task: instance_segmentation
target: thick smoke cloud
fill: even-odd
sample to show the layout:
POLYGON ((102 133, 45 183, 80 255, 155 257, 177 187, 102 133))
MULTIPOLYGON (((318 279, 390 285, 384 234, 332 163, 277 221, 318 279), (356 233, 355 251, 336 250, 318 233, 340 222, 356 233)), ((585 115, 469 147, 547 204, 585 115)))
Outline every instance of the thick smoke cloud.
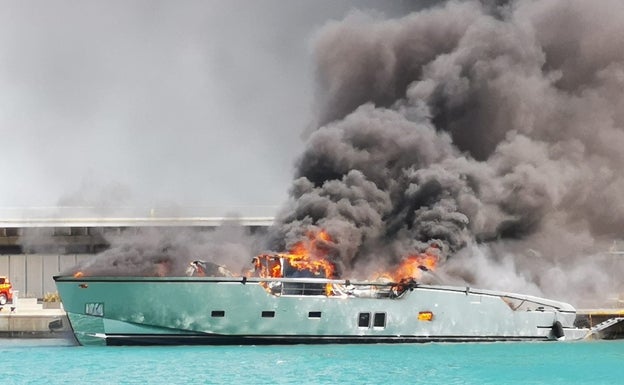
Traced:
POLYGON ((603 254, 621 234, 624 223, 624 152, 624 39, 624 5, 614 0, 591 3, 579 0, 511 1, 451 1, 395 18, 375 12, 354 11, 341 21, 327 22, 313 38, 317 86, 314 117, 307 131, 307 144, 298 160, 289 198, 267 237, 253 237, 238 230, 226 234, 202 235, 155 233, 153 238, 121 239, 92 263, 91 270, 137 271, 150 274, 165 261, 171 261, 170 273, 179 274, 189 256, 242 267, 253 253, 269 250, 284 251, 314 230, 325 229, 333 238, 324 245, 344 276, 363 276, 395 265, 404 256, 437 245, 442 260, 437 275, 444 283, 462 284, 556 297, 593 306, 607 294, 621 289, 614 278, 624 272, 620 263, 603 254))
POLYGON ((73 274, 79 271, 87 275, 110 276, 181 276, 185 275, 191 261, 196 260, 208 261, 227 268, 230 273, 240 275, 249 269, 251 257, 261 252, 263 244, 261 235, 252 233, 233 219, 211 232, 199 229, 162 227, 128 229, 117 234, 103 234, 111 246, 93 258, 89 258, 79 265, 68 270, 64 274, 73 274))
MULTIPOLYGON (((407 253, 420 250, 435 241, 448 259, 442 268, 449 280, 510 290, 532 291, 581 301, 615 285, 597 254, 610 246, 613 239, 620 238, 624 219, 624 151, 624 47, 623 4, 618 1, 589 2, 560 0, 518 1, 501 4, 451 1, 442 6, 413 13, 394 20, 355 11, 342 21, 328 23, 317 35, 315 49, 318 85, 316 126, 298 163, 290 198, 273 233, 273 248, 286 248, 310 229, 326 228, 333 237, 334 256, 343 270, 355 271, 368 264, 393 264, 407 253), (503 270, 515 278, 495 280, 503 270)), ((619 265, 607 263, 608 268, 619 270, 619 265)))

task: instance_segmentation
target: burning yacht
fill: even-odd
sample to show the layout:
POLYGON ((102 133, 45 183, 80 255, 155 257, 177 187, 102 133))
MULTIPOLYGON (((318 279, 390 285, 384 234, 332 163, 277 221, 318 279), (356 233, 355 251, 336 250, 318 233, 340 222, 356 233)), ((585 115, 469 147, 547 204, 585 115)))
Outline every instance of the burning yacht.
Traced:
POLYGON ((435 263, 435 255, 424 253, 408 257, 394 272, 364 282, 334 278, 334 266, 324 258, 309 258, 307 251, 296 249, 289 254, 261 254, 252 260, 253 269, 243 276, 235 276, 223 267, 208 262, 194 261, 189 265, 189 277, 102 277, 79 274, 54 278, 77 340, 83 345, 182 344, 220 344, 387 343, 491 341, 512 341, 577 339, 584 336, 587 331, 574 328, 575 310, 570 304, 531 296, 463 287, 422 284, 415 280, 435 263))

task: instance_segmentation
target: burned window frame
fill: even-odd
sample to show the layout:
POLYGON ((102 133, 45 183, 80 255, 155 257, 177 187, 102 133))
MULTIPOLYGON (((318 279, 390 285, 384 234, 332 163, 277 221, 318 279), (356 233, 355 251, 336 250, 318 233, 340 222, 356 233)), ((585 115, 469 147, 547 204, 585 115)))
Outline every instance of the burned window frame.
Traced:
POLYGON ((373 328, 382 329, 386 327, 386 322, 387 314, 384 312, 375 312, 373 318, 373 328), (380 322, 377 321, 381 320, 381 325, 380 322))
POLYGON ((360 312, 358 315, 358 327, 361 328, 370 328, 371 322, 371 313, 369 312, 360 312), (362 321, 366 321, 366 325, 362 324, 365 323, 362 321))

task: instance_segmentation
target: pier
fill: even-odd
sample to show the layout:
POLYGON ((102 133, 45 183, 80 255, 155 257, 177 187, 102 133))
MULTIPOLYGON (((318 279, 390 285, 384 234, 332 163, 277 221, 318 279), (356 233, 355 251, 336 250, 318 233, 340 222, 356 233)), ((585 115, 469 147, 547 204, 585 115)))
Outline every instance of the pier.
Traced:
POLYGON ((594 329, 596 331, 592 338, 597 339, 624 339, 624 309, 578 309, 575 324, 577 327, 594 329))
POLYGON ((60 307, 56 308, 44 308, 44 303, 39 303, 36 298, 23 298, 0 307, 0 337, 11 338, 64 338, 73 339, 69 322, 65 313, 60 307))

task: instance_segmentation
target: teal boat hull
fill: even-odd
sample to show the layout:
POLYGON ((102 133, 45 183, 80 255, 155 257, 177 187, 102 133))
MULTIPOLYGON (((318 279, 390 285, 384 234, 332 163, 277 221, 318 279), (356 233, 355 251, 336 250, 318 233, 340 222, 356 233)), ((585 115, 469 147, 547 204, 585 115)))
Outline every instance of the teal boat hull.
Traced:
MULTIPOLYGON (((59 277, 55 281, 76 338, 83 345, 127 345, 176 344, 239 345, 321 343, 385 343, 493 341, 556 340, 565 336, 566 331, 573 328, 575 309, 566 303, 509 293, 443 286, 413 285, 398 295, 378 295, 375 287, 367 286, 367 291, 334 291, 329 294, 289 294, 267 290, 267 282, 258 279, 185 277, 175 278, 119 277, 59 277)), ((314 280, 284 280, 273 281, 295 282, 299 285, 319 286, 314 280)), ((328 281, 337 289, 352 286, 348 281, 328 281)))

